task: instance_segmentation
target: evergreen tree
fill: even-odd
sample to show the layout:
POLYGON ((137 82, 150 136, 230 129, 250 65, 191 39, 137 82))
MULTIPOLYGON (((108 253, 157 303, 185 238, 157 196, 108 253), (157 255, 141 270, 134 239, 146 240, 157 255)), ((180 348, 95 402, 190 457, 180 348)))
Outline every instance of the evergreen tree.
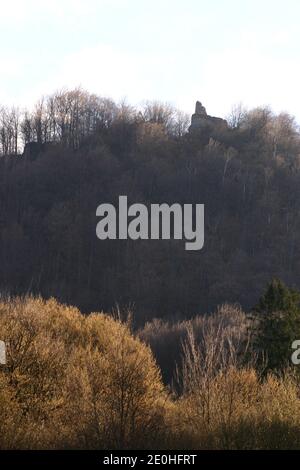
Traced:
POLYGON ((300 338, 300 293, 288 287, 278 279, 273 279, 264 293, 255 309, 257 319, 255 341, 257 349, 267 355, 267 369, 273 369, 280 370, 289 364, 292 351, 291 346, 293 341, 300 338))

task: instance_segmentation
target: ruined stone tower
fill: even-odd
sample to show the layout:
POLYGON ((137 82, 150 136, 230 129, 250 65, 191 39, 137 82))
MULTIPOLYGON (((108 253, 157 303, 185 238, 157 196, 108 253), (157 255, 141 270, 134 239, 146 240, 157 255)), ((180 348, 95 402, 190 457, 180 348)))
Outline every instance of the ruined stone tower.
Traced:
POLYGON ((208 115, 205 108, 200 101, 196 101, 195 112, 191 118, 191 125, 188 132, 200 132, 204 130, 208 131, 212 131, 226 129, 228 125, 226 120, 216 117, 210 116, 208 115))

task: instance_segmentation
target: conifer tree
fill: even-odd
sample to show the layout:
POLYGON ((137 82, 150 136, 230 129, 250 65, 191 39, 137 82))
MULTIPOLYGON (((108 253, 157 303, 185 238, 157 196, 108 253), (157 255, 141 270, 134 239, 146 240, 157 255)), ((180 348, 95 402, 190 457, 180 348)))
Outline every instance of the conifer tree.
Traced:
POLYGON ((300 293, 293 289, 287 287, 283 282, 278 279, 273 279, 269 284, 265 292, 260 299, 258 304, 255 308, 256 316, 257 320, 255 330, 256 330, 255 341, 257 349, 265 354, 267 358, 267 369, 272 369, 281 370, 290 363, 291 351, 291 346, 293 341, 300 338, 300 293))

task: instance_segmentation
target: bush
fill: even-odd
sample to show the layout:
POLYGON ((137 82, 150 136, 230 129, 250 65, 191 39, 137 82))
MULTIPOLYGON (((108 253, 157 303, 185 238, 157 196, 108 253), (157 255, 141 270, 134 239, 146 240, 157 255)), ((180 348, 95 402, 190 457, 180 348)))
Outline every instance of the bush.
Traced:
POLYGON ((281 377, 270 374, 264 377, 255 368, 255 355, 251 351, 252 365, 250 360, 247 342, 242 349, 232 341, 230 331, 222 330, 218 336, 214 336, 212 331, 207 330, 200 344, 196 343, 194 334, 192 329, 184 346, 183 367, 179 374, 183 387, 183 393, 177 403, 178 445, 202 449, 273 449, 300 448, 300 403, 298 395, 299 382, 287 371, 281 377), (249 363, 244 363, 247 357, 249 363))
MULTIPOLYGON (((162 448, 211 449, 300 449, 300 401, 298 396, 299 384, 297 376, 286 370, 282 374, 262 376, 255 368, 255 354, 249 348, 245 327, 241 326, 242 312, 229 306, 223 307, 215 315, 185 323, 182 365, 177 367, 179 385, 169 395, 162 384, 161 375, 149 348, 131 333, 129 324, 117 321, 102 313, 95 313, 85 317, 75 308, 62 305, 53 299, 47 300, 28 298, 0 300, 0 330, 7 347, 7 365, 0 367, 0 448, 53 449, 61 448, 96 449, 162 448)), ((147 333, 153 337, 154 331, 150 328, 147 333)), ((182 331, 183 323, 178 330, 182 331)))
MULTIPOLYGON (((28 298, 2 301, 0 305, 0 326, 2 337, 7 346, 7 364, 1 376, 8 387, 2 389, 0 413, 4 407, 8 416, 13 416, 16 409, 18 422, 23 436, 18 446, 28 448, 123 448, 150 445, 161 437, 165 396, 159 372, 149 348, 131 335, 128 327, 102 314, 93 314, 88 317, 83 317, 77 309, 58 304, 55 300, 44 301, 40 299, 28 298)), ((0 446, 8 448, 15 446, 14 439, 10 440, 1 432, 0 446)), ((10 428, 12 436, 16 422, 11 419, 3 422, 10 428)))

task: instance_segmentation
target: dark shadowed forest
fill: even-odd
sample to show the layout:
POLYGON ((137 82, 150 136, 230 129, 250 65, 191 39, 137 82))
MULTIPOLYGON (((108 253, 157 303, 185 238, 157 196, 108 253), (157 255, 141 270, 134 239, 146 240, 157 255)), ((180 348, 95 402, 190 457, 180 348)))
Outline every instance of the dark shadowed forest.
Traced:
POLYGON ((2 108, 0 114, 0 292, 0 333, 7 352, 0 369, 0 449, 300 449, 299 368, 300 343, 293 345, 300 337, 300 250, 297 243, 300 233, 300 135, 295 119, 284 113, 276 115, 267 107, 248 111, 239 106, 233 109, 226 122, 209 116, 201 118, 204 108, 198 102, 192 122, 203 123, 197 128, 189 128, 190 118, 167 104, 147 102, 138 109, 76 89, 56 93, 41 100, 31 112, 2 108), (129 203, 205 204, 205 245, 201 251, 186 251, 181 240, 99 240, 96 236, 96 208, 102 203, 118 204, 119 195, 127 195, 129 203))
POLYGON ((295 120, 286 113, 275 115, 268 107, 248 111, 237 105, 228 118, 228 127, 204 128, 198 132, 188 132, 190 118, 167 104, 147 102, 138 109, 78 90, 58 92, 41 100, 32 111, 20 111, 14 108, 1 108, 0 119, 0 240, 0 291, 11 295, 33 293, 78 306, 83 312, 110 311, 115 308, 132 310, 135 324, 140 326, 154 318, 183 320, 205 312, 213 312, 220 303, 239 303, 245 311, 253 308, 265 286, 274 277, 279 277, 290 286, 299 287, 300 271, 300 250, 298 244, 300 229, 300 135, 295 120), (96 207, 105 201, 116 204, 121 194, 127 195, 129 203, 205 203, 205 245, 201 251, 188 252, 181 241, 97 240, 96 233, 96 207))

